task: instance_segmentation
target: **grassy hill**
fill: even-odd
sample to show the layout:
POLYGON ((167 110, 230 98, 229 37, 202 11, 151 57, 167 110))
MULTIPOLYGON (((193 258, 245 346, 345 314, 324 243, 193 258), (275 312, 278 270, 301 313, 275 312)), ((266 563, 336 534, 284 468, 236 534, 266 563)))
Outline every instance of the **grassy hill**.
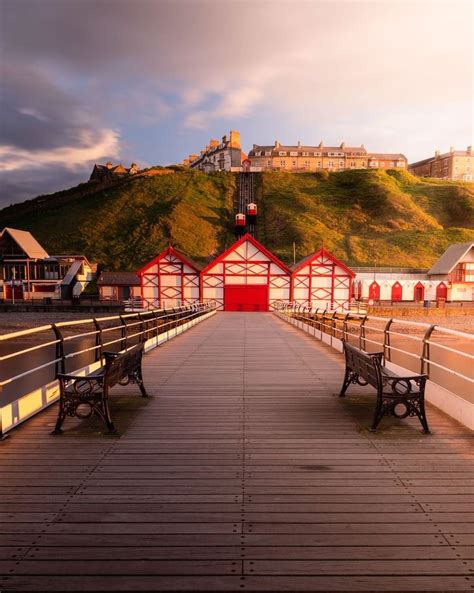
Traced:
POLYGON ((474 240, 474 185, 436 180, 422 180, 405 172, 372 170, 359 170, 328 174, 298 174, 270 172, 264 173, 260 204, 264 229, 259 230, 265 238, 265 244, 285 261, 292 260, 292 242, 296 243, 297 259, 311 253, 323 244, 329 251, 350 265, 429 267, 451 243, 474 240))
MULTIPOLYGON (((362 170, 328 174, 263 173, 258 179, 257 194, 260 211, 257 238, 286 262, 291 263, 295 241, 298 259, 323 245, 350 265, 429 267, 450 243, 474 240, 474 184, 418 179, 404 172, 362 170)), ((155 256, 170 241, 197 261, 206 262, 233 240, 233 200, 236 178, 231 173, 206 174, 196 171, 184 170, 165 175, 132 179, 106 187, 87 184, 0 210, 0 228, 7 226, 31 231, 50 253, 83 253, 109 270, 135 270, 155 256)))

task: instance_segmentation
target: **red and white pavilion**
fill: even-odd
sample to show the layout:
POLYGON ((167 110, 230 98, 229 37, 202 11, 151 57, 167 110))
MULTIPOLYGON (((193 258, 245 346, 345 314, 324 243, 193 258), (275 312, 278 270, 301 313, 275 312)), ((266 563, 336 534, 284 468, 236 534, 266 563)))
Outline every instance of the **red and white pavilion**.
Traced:
POLYGON ((203 301, 212 300, 216 302, 219 309, 227 311, 265 311, 272 310, 278 301, 288 302, 290 295, 290 281, 291 273, 287 266, 257 241, 254 237, 247 233, 203 269, 201 273, 201 297, 203 301))
POLYGON ((340 308, 347 309, 351 299, 351 286, 355 273, 336 258, 323 247, 315 253, 303 259, 292 268, 292 288, 291 301, 317 308, 332 310, 340 308))
POLYGON ((152 308, 169 308, 192 304, 200 301, 199 273, 199 267, 185 256, 170 245, 161 253, 137 272, 140 279, 142 300, 145 307, 152 308))

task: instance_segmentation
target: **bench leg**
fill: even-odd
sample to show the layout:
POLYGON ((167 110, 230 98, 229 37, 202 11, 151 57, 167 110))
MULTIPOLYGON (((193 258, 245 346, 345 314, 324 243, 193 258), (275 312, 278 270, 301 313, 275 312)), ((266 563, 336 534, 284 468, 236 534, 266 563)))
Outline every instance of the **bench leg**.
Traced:
POLYGON ((423 395, 418 401, 418 406, 414 406, 412 403, 412 408, 415 412, 418 417, 423 428, 423 432, 426 434, 430 434, 430 430, 428 424, 425 410, 424 401, 423 395))
POLYGON ((50 434, 55 435, 63 434, 62 428, 61 428, 66 416, 66 411, 64 403, 64 399, 62 395, 61 394, 60 399, 58 415, 54 430, 50 434))
POLYGON ((351 382, 351 373, 346 367, 343 383, 341 390, 339 394, 339 397, 344 397, 347 390, 351 382))
POLYGON ((376 432, 377 428, 385 413, 383 403, 383 399, 379 396, 378 395, 377 400, 376 408, 375 410, 372 423, 370 430, 372 432, 376 432))
POLYGON ((105 388, 102 396, 101 403, 101 407, 100 411, 98 410, 99 413, 102 417, 104 421, 107 426, 109 434, 116 434, 117 432, 112 420, 108 404, 108 394, 105 388))
POLYGON ((136 381, 138 385, 141 392, 142 397, 146 398, 150 397, 149 396, 145 388, 143 380, 142 371, 141 367, 140 367, 136 375, 136 381))

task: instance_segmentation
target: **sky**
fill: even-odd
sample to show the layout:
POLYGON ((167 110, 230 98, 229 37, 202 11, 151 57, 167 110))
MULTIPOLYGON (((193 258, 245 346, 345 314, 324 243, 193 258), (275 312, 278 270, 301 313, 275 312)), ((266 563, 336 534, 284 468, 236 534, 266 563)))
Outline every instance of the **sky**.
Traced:
POLYGON ((435 150, 464 149, 473 139, 473 1, 371 0, 362 1, 316 0, 0 0, 0 75, 2 86, 0 117, 0 207, 87 181, 95 162, 137 162, 140 167, 178 163, 190 153, 201 151, 211 138, 220 138, 232 129, 240 130, 244 151, 256 144, 284 143, 365 145, 368 151, 405 153, 410 163, 432 155, 435 150))

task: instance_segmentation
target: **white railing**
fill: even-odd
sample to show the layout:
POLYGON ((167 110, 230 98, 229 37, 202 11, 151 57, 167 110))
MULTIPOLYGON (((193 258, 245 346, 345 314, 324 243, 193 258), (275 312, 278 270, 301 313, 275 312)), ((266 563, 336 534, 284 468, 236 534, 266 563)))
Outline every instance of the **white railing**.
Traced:
POLYGON ((174 337, 216 312, 215 302, 207 302, 171 309, 153 310, 96 318, 60 322, 0 335, 0 438, 12 428, 56 401, 59 396, 57 374, 76 372, 86 374, 104 365, 103 351, 123 351, 139 342, 143 342, 147 351, 174 337))
POLYGON ((361 314, 351 311, 331 311, 312 308, 308 305, 287 303, 280 304, 275 312, 279 317, 327 343, 342 352, 342 342, 347 341, 366 351, 378 351, 383 352, 386 363, 394 368, 401 368, 427 375, 430 382, 444 390, 433 393, 433 403, 469 427, 474 429, 474 334, 446 328, 433 324, 361 314), (449 393, 456 397, 456 401, 449 401, 449 393))

